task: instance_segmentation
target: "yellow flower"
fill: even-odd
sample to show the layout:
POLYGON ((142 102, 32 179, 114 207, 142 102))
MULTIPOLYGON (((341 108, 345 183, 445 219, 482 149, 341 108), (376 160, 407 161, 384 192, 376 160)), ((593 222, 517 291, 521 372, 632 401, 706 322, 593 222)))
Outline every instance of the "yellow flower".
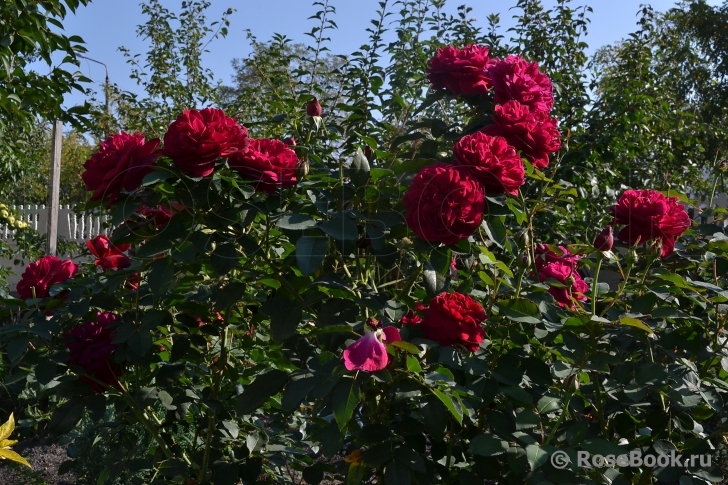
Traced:
POLYGON ((344 457, 344 461, 353 465, 357 465, 363 461, 363 454, 361 450, 357 449, 348 455, 349 456, 344 457))
POLYGON ((15 427, 15 424, 12 412, 8 420, 8 421, 1 425, 0 426, 0 459, 8 459, 17 462, 26 466, 31 467, 27 460, 9 448, 18 442, 17 441, 8 439, 15 427))

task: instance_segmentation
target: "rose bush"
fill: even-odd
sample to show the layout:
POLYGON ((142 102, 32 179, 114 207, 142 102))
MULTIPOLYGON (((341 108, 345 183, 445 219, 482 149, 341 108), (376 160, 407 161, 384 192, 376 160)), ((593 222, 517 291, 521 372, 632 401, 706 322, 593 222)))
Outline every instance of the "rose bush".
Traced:
MULTIPOLYGON (((2 316, 14 320, 0 334, 12 372, 8 381, 28 405, 24 422, 76 441, 79 422, 110 447, 97 483, 117 477, 126 483, 376 483, 381 484, 716 483, 724 479, 717 454, 727 423, 725 275, 728 271, 728 237, 717 224, 692 222, 685 207, 695 203, 682 194, 640 188, 613 194, 613 209, 588 214, 589 227, 571 225, 569 232, 536 223, 543 214, 565 220, 582 209, 586 192, 559 179, 559 166, 567 152, 548 101, 546 71, 522 58, 500 61, 464 37, 451 47, 430 43, 430 60, 407 57, 404 70, 391 81, 406 94, 384 107, 372 104, 385 85, 366 56, 353 59, 341 84, 343 100, 310 117, 307 105, 314 95, 304 82, 271 95, 277 115, 247 123, 256 138, 248 139, 244 126, 219 109, 188 110, 168 127, 161 153, 137 188, 89 204, 88 209, 110 205, 114 231, 95 251, 129 246, 130 266, 102 272, 89 262, 78 275, 46 262, 33 263, 18 293, 35 285, 37 300, 3 299, 2 316), (635 452, 711 456, 715 461, 688 466, 580 467, 576 457, 583 451, 606 456, 635 452), (178 207, 158 229, 145 207, 178 207), (562 469, 548 458, 562 449, 573 461, 562 469), (368 115, 396 109, 397 126, 368 115), (408 95, 412 66, 426 74, 408 95), (127 439, 130 424, 143 431, 145 440, 127 439), (616 240, 600 235, 605 226, 620 228, 616 240), (661 254, 642 244, 652 240, 662 247, 661 254), (617 281, 601 281, 608 269, 617 281)), ((82 459, 76 442, 68 448, 72 461, 82 459)))

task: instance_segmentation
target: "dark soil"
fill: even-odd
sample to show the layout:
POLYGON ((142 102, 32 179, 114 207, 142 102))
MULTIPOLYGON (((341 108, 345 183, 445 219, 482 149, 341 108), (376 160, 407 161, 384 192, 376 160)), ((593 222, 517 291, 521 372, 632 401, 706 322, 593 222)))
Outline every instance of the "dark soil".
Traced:
POLYGON ((60 476, 57 473, 59 466, 68 459, 65 448, 56 444, 49 444, 34 438, 15 444, 12 449, 25 458, 31 464, 32 469, 19 465, 10 464, 7 460, 0 461, 0 485, 74 485, 76 481, 74 476, 70 473, 60 476))

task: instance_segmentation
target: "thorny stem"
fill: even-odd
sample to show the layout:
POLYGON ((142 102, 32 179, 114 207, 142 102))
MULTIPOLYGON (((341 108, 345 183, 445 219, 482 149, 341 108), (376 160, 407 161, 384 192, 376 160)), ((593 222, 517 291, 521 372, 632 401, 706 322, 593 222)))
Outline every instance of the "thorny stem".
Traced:
POLYGON ((599 259, 597 265, 592 282, 592 316, 596 316, 596 308, 598 288, 598 279, 600 271, 603 261, 603 257, 600 252, 599 259))

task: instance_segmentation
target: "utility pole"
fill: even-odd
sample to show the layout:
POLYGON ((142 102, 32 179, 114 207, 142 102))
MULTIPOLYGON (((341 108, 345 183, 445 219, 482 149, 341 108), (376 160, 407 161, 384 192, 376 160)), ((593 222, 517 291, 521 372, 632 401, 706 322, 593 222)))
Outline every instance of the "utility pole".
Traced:
MULTIPOLYGON (((78 54, 77 56, 88 60, 102 65, 105 69, 105 86, 104 90, 105 94, 105 107, 106 113, 109 118, 109 122, 111 119, 110 94, 110 81, 109 77, 108 68, 106 64, 100 61, 78 54)), ((107 137, 111 135, 108 125, 107 124, 107 129, 105 134, 107 137)))
POLYGON ((58 224, 59 200, 60 172, 61 166, 62 131, 63 125, 60 120, 55 120, 53 127, 53 133, 51 157, 50 184, 50 189, 48 205, 47 238, 47 247, 46 254, 56 256, 57 248, 58 224))

